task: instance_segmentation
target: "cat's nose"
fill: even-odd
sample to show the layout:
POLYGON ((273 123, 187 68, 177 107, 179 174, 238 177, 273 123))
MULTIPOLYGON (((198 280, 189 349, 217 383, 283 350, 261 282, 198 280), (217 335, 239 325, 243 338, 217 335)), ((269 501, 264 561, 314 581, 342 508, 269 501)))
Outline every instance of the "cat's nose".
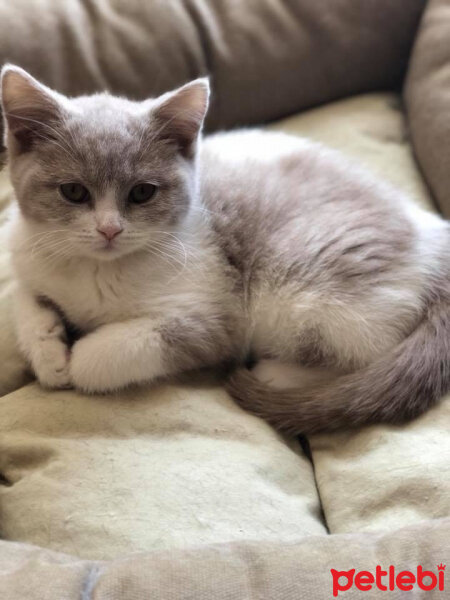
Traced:
POLYGON ((110 241, 119 235, 123 230, 123 228, 118 224, 109 224, 111 225, 106 225, 99 227, 97 227, 97 231, 101 234, 109 241, 110 241))

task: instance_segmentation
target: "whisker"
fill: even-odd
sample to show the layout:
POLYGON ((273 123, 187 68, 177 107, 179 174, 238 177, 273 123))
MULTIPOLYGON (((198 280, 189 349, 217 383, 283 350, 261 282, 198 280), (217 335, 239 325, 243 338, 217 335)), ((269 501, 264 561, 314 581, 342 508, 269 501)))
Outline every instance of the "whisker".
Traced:
POLYGON ((36 238, 46 237, 49 236, 61 233, 67 233, 67 230, 59 229, 61 230, 54 230, 42 232, 37 233, 28 237, 20 243, 17 247, 18 251, 19 250, 26 246, 32 240, 36 238))
POLYGON ((166 257, 168 261, 172 260, 173 261, 177 264, 184 266, 184 263, 180 261, 177 257, 174 256, 169 253, 164 252, 161 248, 156 246, 153 244, 149 243, 146 247, 157 252, 161 257, 166 257))

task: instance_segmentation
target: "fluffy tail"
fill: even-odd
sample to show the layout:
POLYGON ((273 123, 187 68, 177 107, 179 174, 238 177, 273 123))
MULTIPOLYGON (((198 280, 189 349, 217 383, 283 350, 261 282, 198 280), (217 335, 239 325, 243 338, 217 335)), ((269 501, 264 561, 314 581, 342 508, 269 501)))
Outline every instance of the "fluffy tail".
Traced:
POLYGON ((242 369, 233 373, 227 384, 228 390, 241 406, 264 418, 277 428, 292 434, 308 434, 354 427, 376 422, 399 423, 412 419, 425 411, 450 391, 450 281, 444 281, 444 292, 434 296, 417 328, 399 345, 385 356, 357 372, 339 377, 332 382, 308 389, 292 389, 278 390, 260 382, 248 370, 242 369))

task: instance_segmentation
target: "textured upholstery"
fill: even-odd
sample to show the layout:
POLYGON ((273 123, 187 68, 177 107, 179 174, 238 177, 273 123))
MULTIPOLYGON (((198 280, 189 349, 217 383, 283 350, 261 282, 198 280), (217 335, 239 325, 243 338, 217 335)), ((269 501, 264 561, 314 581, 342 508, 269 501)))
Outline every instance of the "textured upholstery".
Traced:
POLYGON ((70 94, 79 94, 107 88, 113 92, 139 98, 163 92, 201 74, 209 73, 213 80, 214 96, 209 121, 210 128, 228 127, 271 120, 317 104, 355 93, 400 86, 406 67, 410 49, 425 0, 323 0, 148 0, 16 0, 0 3, 0 60, 15 62, 60 91, 70 94))
POLYGON ((416 153, 426 179, 443 214, 450 219, 450 120, 449 116, 450 98, 450 3, 446 0, 430 0, 413 51, 405 91, 405 97, 409 118, 412 137, 416 153))

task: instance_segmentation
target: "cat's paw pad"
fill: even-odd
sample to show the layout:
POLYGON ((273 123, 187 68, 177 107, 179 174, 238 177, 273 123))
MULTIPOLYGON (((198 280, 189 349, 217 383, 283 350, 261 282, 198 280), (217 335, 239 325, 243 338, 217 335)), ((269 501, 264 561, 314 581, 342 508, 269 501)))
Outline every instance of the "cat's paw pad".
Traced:
POLYGON ((72 387, 70 372, 70 351, 66 345, 59 338, 48 338, 40 344, 38 349, 34 353, 33 367, 36 375, 42 386, 53 389, 63 389, 72 387))

